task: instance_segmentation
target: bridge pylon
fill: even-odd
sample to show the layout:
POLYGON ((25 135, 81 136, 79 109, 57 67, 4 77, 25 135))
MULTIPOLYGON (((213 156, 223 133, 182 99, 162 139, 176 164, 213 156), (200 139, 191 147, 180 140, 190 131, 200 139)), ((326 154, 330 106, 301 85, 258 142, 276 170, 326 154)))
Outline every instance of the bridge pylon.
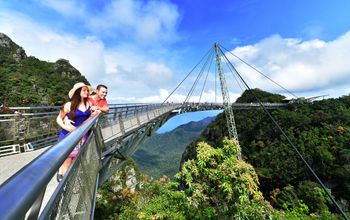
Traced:
POLYGON ((217 42, 216 44, 215 42, 214 47, 216 54, 216 62, 220 80, 221 90, 223 98, 223 101, 226 118, 229 135, 230 138, 236 140, 238 144, 238 138, 237 131, 236 127, 232 108, 232 104, 230 103, 230 99, 226 81, 223 70, 222 63, 221 64, 220 50, 217 42))

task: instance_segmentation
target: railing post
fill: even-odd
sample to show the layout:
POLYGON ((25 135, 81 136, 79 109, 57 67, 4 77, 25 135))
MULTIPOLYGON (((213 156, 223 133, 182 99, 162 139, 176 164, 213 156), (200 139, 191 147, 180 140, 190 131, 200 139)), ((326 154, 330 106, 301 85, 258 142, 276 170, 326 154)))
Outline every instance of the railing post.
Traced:
POLYGON ((119 121, 120 129, 123 135, 124 133, 125 135, 125 130, 123 121, 121 112, 118 116, 119 121))
POLYGON ((114 110, 113 117, 113 121, 116 121, 117 117, 117 111, 114 110))
POLYGON ((39 214, 43 199, 45 194, 46 188, 44 188, 41 193, 40 193, 38 197, 33 204, 30 210, 30 212, 28 216, 27 220, 33 220, 37 219, 39 214))
POLYGON ((98 122, 93 130, 95 137, 96 143, 98 148, 96 149, 98 149, 99 157, 101 157, 102 153, 102 151, 105 147, 105 145, 103 141, 103 136, 101 131, 101 127, 98 122))
POLYGON ((139 113, 138 109, 134 110, 137 112, 135 112, 136 114, 137 124, 140 125, 141 123, 140 122, 139 113))
POLYGON ((146 113, 147 115, 147 120, 150 121, 149 112, 149 105, 147 105, 146 113))

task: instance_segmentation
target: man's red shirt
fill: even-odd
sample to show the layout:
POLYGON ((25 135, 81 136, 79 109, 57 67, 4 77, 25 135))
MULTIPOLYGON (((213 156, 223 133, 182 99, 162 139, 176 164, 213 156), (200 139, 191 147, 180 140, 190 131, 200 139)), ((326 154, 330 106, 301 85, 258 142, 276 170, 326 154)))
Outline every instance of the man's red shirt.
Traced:
POLYGON ((107 100, 105 99, 100 99, 99 101, 95 101, 93 97, 91 95, 90 97, 89 95, 88 100, 92 105, 93 106, 103 107, 103 106, 107 105, 107 100))

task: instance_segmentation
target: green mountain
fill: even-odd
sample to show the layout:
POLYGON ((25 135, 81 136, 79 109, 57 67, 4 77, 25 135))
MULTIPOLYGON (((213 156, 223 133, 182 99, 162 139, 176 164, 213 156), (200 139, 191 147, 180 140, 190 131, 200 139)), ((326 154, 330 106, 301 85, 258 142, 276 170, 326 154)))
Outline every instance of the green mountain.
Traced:
POLYGON ((88 83, 85 77, 76 69, 70 64, 68 60, 62 59, 57 60, 55 63, 42 61, 32 56, 27 56, 24 49, 16 44, 8 37, 4 34, 0 33, 0 88, 2 88, 2 92, 0 94, 0 100, 8 106, 29 106, 52 105, 61 105, 68 97, 68 92, 76 82, 81 82, 88 83))
MULTIPOLYGON (((302 202, 308 206, 308 213, 321 213, 328 210, 336 212, 335 208, 320 186, 266 114, 260 109, 256 110, 234 110, 237 129, 243 157, 246 161, 254 166, 259 178, 260 188, 265 198, 275 207, 283 209, 292 209, 302 202)), ((270 113, 282 128, 292 142, 310 165, 343 208, 349 211, 350 199, 350 96, 344 96, 340 98, 312 102, 294 103, 283 109, 269 110, 270 113)), ((196 158, 196 147, 200 141, 205 141, 212 146, 219 146, 225 136, 228 136, 224 114, 220 114, 203 132, 199 138, 188 146, 185 152, 181 163, 196 158)), ((254 90, 263 101, 280 100, 282 96, 271 94, 264 96, 266 92, 259 90, 254 90), (263 99, 268 96, 268 100, 263 99)), ((246 91, 239 100, 248 102, 252 102, 251 95, 246 91)))
POLYGON ((142 171, 150 175, 155 178, 158 178, 165 175, 171 178, 178 172, 181 156, 186 146, 199 136, 202 131, 215 117, 208 117, 204 119, 196 122, 192 121, 186 124, 179 126, 173 130, 165 133, 159 134, 155 134, 148 139, 139 149, 133 156, 133 158, 139 166, 142 171))

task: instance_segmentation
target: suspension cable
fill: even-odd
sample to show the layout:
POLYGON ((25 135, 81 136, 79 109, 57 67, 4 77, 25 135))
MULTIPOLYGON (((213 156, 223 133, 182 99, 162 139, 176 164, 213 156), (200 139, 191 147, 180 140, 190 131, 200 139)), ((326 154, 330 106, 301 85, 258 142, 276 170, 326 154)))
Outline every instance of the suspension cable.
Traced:
POLYGON ((259 70, 242 59, 228 50, 224 47, 220 45, 221 49, 222 48, 229 53, 248 66, 257 72, 262 75, 266 78, 268 79, 276 85, 283 89, 284 90, 288 93, 296 98, 298 98, 295 94, 291 92, 287 89, 273 80, 265 74, 263 73, 259 70))
POLYGON ((227 67, 229 68, 230 71, 231 69, 231 73, 238 85, 242 92, 243 94, 244 90, 245 89, 243 89, 241 84, 244 84, 238 80, 240 79, 236 77, 232 70, 230 65, 226 62, 225 62, 227 67))
POLYGON ((207 80, 209 74, 213 59, 214 53, 212 53, 210 59, 210 63, 208 67, 207 73, 205 79, 202 89, 198 103, 200 103, 204 90, 207 80))
POLYGON ((175 88, 162 103, 163 105, 170 97, 180 86, 189 76, 202 61, 213 49, 214 48, 210 48, 207 52, 200 60, 192 69, 186 76, 175 88))
POLYGON ((188 102, 194 91, 198 83, 198 82, 203 74, 204 70, 210 59, 212 53, 214 53, 214 49, 213 49, 211 54, 210 55, 209 54, 205 63, 201 69, 199 74, 198 75, 189 92, 183 104, 184 105, 188 102))
MULTIPOLYGON (((237 75, 245 85, 252 94, 262 108, 278 129, 286 139, 289 144, 307 167, 319 183, 330 199, 346 220, 349 220, 346 214, 345 213, 338 204, 333 197, 328 191, 326 187, 320 179, 312 168, 304 158, 298 150, 296 146, 292 143, 288 136, 287 136, 283 130, 268 111, 267 110, 255 93, 248 85, 229 60, 228 59, 224 53, 223 55, 225 58, 237 75)), ((222 52, 221 48, 219 46, 220 51, 222 52)))
POLYGON ((217 103, 217 69, 215 68, 214 67, 215 71, 215 103, 217 103))

